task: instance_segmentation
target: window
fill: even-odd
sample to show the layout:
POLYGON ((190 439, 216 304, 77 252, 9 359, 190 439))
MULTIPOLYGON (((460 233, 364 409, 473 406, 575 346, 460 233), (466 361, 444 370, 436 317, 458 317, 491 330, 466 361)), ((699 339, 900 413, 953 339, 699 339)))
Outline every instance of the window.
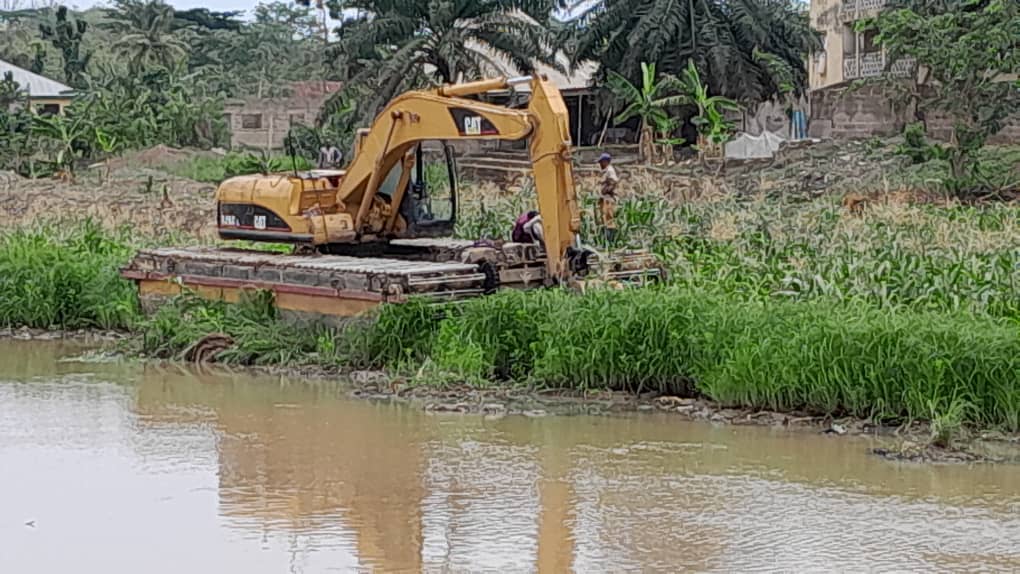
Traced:
POLYGON ((289 117, 289 125, 292 126, 299 125, 303 125, 305 121, 305 117, 304 113, 291 113, 289 117))
POLYGON ((59 104, 45 104, 37 106, 36 108, 39 115, 46 116, 51 116, 60 114, 61 109, 59 104))
POLYGON ((242 126, 241 124, 242 129, 262 129, 262 114, 242 114, 241 120, 242 126))
POLYGON ((844 26, 842 32, 843 52, 844 56, 855 56, 857 52, 857 34, 853 27, 849 26, 844 26))
POLYGON ((866 54, 870 53, 881 52, 881 47, 875 42, 878 34, 877 30, 868 30, 862 34, 862 48, 861 52, 866 54))

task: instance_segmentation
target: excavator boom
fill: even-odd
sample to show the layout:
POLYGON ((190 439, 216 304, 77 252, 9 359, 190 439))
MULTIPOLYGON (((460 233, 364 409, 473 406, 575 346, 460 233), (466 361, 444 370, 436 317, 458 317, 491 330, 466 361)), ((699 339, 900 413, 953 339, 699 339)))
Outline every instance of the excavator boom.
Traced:
MULTIPOLYGON (((517 140, 530 137, 530 151, 539 210, 542 217, 549 271, 553 277, 565 277, 567 248, 574 243, 580 224, 572 166, 568 112, 558 89, 544 78, 536 76, 508 80, 504 78, 441 87, 433 91, 409 92, 391 101, 377 117, 370 130, 360 138, 357 152, 338 188, 337 201, 349 206, 357 205, 354 228, 359 238, 370 234, 366 219, 382 180, 416 145, 429 140, 517 140), (525 110, 512 109, 465 98, 526 82, 531 85, 530 105, 525 110)), ((407 186, 400 186, 391 201, 400 204, 407 186)), ((391 219, 387 230, 393 230, 391 219)))

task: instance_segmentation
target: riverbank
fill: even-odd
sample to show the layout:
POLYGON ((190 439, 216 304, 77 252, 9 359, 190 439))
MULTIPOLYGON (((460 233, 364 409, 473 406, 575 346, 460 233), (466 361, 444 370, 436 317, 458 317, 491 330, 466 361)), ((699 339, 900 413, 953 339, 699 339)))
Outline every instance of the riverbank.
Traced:
MULTIPOLYGON (((907 193, 892 193, 869 202, 862 210, 844 208, 837 197, 700 190, 698 197, 679 197, 649 183, 643 192, 630 180, 619 205, 621 242, 654 250, 670 269, 670 284, 658 289, 591 292, 583 296, 561 291, 506 293, 458 305, 427 306, 420 303, 391 307, 339 330, 289 325, 277 320, 271 299, 261 297, 233 307, 185 296, 151 317, 142 317, 133 286, 116 273, 139 246, 174 240, 149 238, 88 222, 59 223, 0 231, 0 325, 65 330, 113 330, 131 334, 118 345, 129 354, 176 360, 207 360, 236 365, 384 371, 415 389, 520 389, 589 394, 608 390, 705 401, 721 409, 801 413, 814 417, 869 421, 878 427, 929 424, 933 443, 948 444, 967 433, 1020 431, 1020 250, 1020 209, 1006 202, 975 205, 922 201, 907 193)), ((529 193, 520 190, 493 194, 467 210, 458 232, 478 236, 497 233, 508 224, 497 217, 528 201, 529 193)))
MULTIPOLYGON (((341 386, 352 397, 367 401, 404 404, 434 414, 475 415, 491 421, 508 416, 536 417, 585 415, 612 416, 633 413, 646 415, 658 413, 673 419, 717 425, 768 427, 784 432, 820 434, 832 437, 869 437, 877 442, 870 449, 873 454, 894 461, 947 464, 964 463, 1020 463, 1020 433, 966 425, 955 427, 945 443, 937 440, 937 430, 933 423, 920 420, 892 423, 846 415, 821 414, 804 410, 777 411, 756 407, 740 407, 718 403, 705 396, 681 397, 653 391, 641 393, 603 389, 544 388, 521 382, 466 384, 448 377, 439 381, 429 379, 428 370, 359 370, 306 357, 306 363, 247 365, 224 363, 191 364, 185 361, 141 357, 145 364, 182 373, 275 375, 341 386)), ((87 330, 59 331, 22 328, 0 330, 0 338, 37 342, 72 341, 92 349, 83 356, 90 362, 100 355, 104 361, 137 360, 138 337, 124 332, 87 330)))

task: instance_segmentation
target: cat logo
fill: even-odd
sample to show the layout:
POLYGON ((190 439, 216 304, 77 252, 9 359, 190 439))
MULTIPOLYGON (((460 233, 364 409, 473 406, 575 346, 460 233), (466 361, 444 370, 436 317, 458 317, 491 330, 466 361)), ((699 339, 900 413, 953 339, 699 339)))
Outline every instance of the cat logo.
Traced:
POLYGON ((464 121, 463 133, 466 135, 480 135, 482 131, 482 118, 479 116, 466 116, 463 121, 464 121))
POLYGON ((491 121, 482 115, 470 110, 462 108, 452 108, 450 111, 456 129, 459 135, 464 136, 491 136, 500 134, 498 130, 491 121))

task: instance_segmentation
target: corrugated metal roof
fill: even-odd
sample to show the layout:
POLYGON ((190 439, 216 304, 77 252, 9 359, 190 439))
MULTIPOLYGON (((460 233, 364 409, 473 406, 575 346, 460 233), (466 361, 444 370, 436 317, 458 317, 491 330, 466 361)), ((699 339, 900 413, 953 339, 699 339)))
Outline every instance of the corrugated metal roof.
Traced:
MULTIPOLYGON (((561 91, 583 91, 591 88, 592 79, 599 67, 593 62, 584 62, 572 70, 568 58, 560 51, 556 55, 556 61, 568 73, 563 73, 547 65, 537 61, 533 64, 537 73, 547 76, 548 80, 561 91)), ((464 44, 470 49, 481 56, 483 76, 492 77, 504 76, 510 78, 524 75, 513 63, 488 46, 473 41, 469 41, 464 44)), ((516 91, 525 93, 530 92, 530 87, 524 83, 515 87, 516 91)), ((435 68, 431 65, 426 65, 423 70, 427 73, 434 72, 435 68)), ((459 81, 470 81, 471 79, 463 78, 459 81)))
POLYGON ((33 98, 66 97, 74 90, 69 86, 16 66, 0 59, 0 77, 5 76, 8 72, 12 74, 14 81, 18 83, 21 89, 33 98))

